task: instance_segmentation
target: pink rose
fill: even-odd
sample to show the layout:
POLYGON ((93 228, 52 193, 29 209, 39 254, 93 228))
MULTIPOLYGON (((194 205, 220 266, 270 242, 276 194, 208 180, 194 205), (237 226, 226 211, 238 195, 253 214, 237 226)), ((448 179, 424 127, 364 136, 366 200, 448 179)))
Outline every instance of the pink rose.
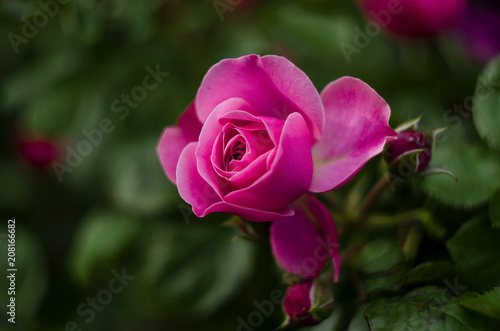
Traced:
MULTIPOLYGON (((317 226, 307 230, 311 237, 301 237, 302 241, 317 242, 319 237, 330 246, 322 248, 334 253, 337 243, 335 226, 328 211, 311 195, 306 195, 302 204, 293 203, 308 192, 324 192, 344 184, 357 173, 370 158, 381 152, 385 143, 394 139, 397 135, 388 125, 390 110, 385 101, 365 83, 355 78, 343 77, 329 84, 320 95, 306 75, 284 57, 248 55, 235 59, 226 59, 213 66, 204 77, 194 101, 180 118, 177 126, 166 127, 158 144, 158 155, 167 176, 177 187, 182 198, 191 205, 195 214, 201 217, 213 212, 224 212, 238 215, 250 221, 284 221, 313 224, 310 215, 322 218, 315 223, 332 222, 327 231, 318 231, 317 226), (300 209, 312 207, 311 212, 300 209)), ((302 276, 313 276, 320 272, 307 267, 302 276)), ((282 248, 295 243, 280 239, 278 246, 282 248)), ((287 261, 284 263, 300 265, 302 261, 287 261)), ((313 251, 321 243, 308 244, 313 251)), ((324 266, 326 260, 318 263, 318 268, 324 266)))
POLYGON ((435 35, 442 30, 448 28, 458 25, 465 14, 467 0, 358 0, 361 6, 369 16, 381 25, 391 31, 404 36, 413 37, 422 37, 435 35))

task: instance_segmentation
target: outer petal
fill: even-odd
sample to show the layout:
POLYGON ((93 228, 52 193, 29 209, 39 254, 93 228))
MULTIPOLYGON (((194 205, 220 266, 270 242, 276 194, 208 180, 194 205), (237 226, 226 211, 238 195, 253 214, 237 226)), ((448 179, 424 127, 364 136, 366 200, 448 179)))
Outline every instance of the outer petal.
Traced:
POLYGON ((172 126, 165 128, 157 146, 157 153, 164 170, 168 178, 176 185, 176 170, 179 158, 183 150, 190 142, 197 141, 200 134, 202 125, 196 117, 194 102, 188 108, 185 113, 180 116, 178 126, 172 126))
POLYGON ((204 216, 205 210, 214 204, 220 202, 221 199, 211 186, 202 178, 198 172, 195 152, 199 143, 193 142, 186 146, 179 159, 179 165, 176 172, 177 180, 177 184, 180 196, 193 207, 193 212, 199 217, 204 216))
POLYGON ((324 123, 324 112, 319 95, 314 86, 305 73, 285 58, 272 55, 261 57, 257 55, 249 55, 234 59, 226 59, 213 66, 205 76, 198 92, 196 99, 197 115, 203 123, 217 105, 230 98, 242 98, 252 105, 258 111, 254 115, 277 117, 283 119, 293 112, 298 112, 305 118, 312 137, 315 141, 320 139, 324 123))
POLYGON ((314 173, 310 191, 315 192, 322 192, 330 190, 343 184, 353 177, 363 166, 370 159, 381 152, 386 143, 396 139, 397 134, 388 124, 390 109, 387 103, 370 87, 365 83, 358 79, 350 77, 343 77, 329 84, 321 94, 326 114, 326 124, 321 140, 313 146, 314 173))
POLYGON ((240 190, 230 192, 224 198, 225 201, 238 205, 255 208, 263 210, 274 210, 282 208, 291 203, 301 196, 306 193, 311 182, 313 168, 310 143, 308 139, 309 133, 305 122, 300 114, 294 113, 289 116, 284 125, 279 145, 276 148, 276 152, 273 162, 268 170, 269 171, 250 186, 240 190))
POLYGON ((327 208, 312 195, 308 194, 292 207, 296 211, 294 216, 273 221, 270 229, 271 243, 272 251, 278 262, 284 269, 290 272, 306 278, 317 278, 330 256, 335 268, 335 281, 338 280, 339 269, 340 265, 339 260, 339 250, 337 230, 333 219, 327 208))
POLYGON ((293 211, 288 206, 276 211, 269 212, 256 209, 238 206, 222 201, 218 195, 214 190, 200 175, 197 170, 195 153, 198 143, 194 142, 187 145, 182 152, 179 161, 179 165, 177 168, 177 184, 180 196, 188 203, 192 206, 194 212, 199 218, 213 212, 224 212, 238 215, 246 219, 257 221, 267 221, 293 215, 293 211))

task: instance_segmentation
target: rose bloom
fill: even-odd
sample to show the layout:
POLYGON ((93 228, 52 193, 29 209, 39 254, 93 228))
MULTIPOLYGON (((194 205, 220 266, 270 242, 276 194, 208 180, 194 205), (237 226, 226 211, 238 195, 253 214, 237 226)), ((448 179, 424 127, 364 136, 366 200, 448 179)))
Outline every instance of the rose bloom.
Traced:
POLYGON ((435 35, 444 29, 456 26, 461 22, 466 10, 466 0, 358 0, 361 7, 370 18, 373 19, 382 26, 397 34, 409 37, 423 37, 435 35))
POLYGON ((371 88, 359 79, 344 77, 332 82, 319 94, 306 74, 285 58, 272 55, 267 56, 249 55, 234 59, 225 59, 213 66, 204 77, 195 99, 180 118, 178 125, 167 127, 162 134, 157 149, 160 160, 168 178, 176 185, 182 198, 191 205, 195 214, 200 217, 217 211, 235 214, 250 221, 271 221, 271 242, 274 254, 282 268, 304 277, 317 277, 330 256, 333 260, 338 278, 338 244, 336 228, 330 213, 310 192, 325 192, 344 184, 356 174, 369 159, 381 152, 386 142, 394 140, 397 134, 388 125, 390 109, 386 102, 371 88))

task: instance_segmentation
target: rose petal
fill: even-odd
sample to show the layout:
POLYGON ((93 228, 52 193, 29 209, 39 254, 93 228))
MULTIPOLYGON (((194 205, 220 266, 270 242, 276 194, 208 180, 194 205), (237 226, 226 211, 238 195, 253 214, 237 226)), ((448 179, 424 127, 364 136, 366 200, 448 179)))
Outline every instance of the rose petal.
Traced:
POLYGON ((178 122, 181 129, 186 138, 192 141, 197 141, 201 131, 202 127, 202 123, 198 119, 196 113, 195 104, 193 101, 189 106, 185 113, 180 116, 178 122))
POLYGON ((203 123, 215 108, 222 102, 231 98, 242 98, 255 107, 254 115, 275 117, 283 119, 287 118, 290 113, 299 112, 305 119, 312 137, 315 141, 319 139, 324 125, 324 112, 319 95, 314 86, 307 76, 291 62, 282 57, 272 55, 261 57, 257 55, 249 55, 234 59, 226 59, 213 66, 205 76, 198 92, 196 99, 197 115, 203 123))
POLYGON ((397 134, 388 124, 390 109, 387 103, 370 86, 358 79, 350 77, 343 77, 331 83, 322 91, 321 95, 326 114, 326 124, 321 140, 313 146, 314 173, 310 191, 315 192, 322 192, 330 190, 343 184, 353 177, 363 166, 370 159, 381 152, 386 143, 396 139, 397 134))
MULTIPOLYGON (((294 113, 289 116, 284 125, 280 142, 275 150, 274 159, 267 173, 260 178, 251 185, 240 190, 231 191, 224 197, 224 201, 238 205, 256 208, 263 210, 273 210, 281 208, 294 201, 306 192, 310 185, 312 173, 312 160, 308 129, 304 120, 299 113, 294 113)), ((270 152, 270 157, 274 154, 270 152)))
MULTIPOLYGON (((243 123, 241 128, 236 128, 231 122, 224 126, 223 131, 218 136, 213 148, 211 159, 214 170, 222 178, 227 179, 232 190, 238 190, 247 187, 260 177, 267 172, 267 159, 271 151, 270 150, 274 145, 265 130, 246 131, 250 125, 243 123), (229 148, 232 141, 238 141, 239 138, 247 142, 247 149, 245 154, 241 160, 231 160, 229 170, 223 170, 225 166, 218 161, 223 152, 223 140, 227 140, 224 133, 230 128, 242 133, 238 136, 232 137, 227 144, 225 150, 229 148)), ((265 129, 264 123, 253 123, 252 127, 258 127, 254 124, 259 124, 265 129)), ((281 133, 282 127, 279 130, 281 133)))
POLYGON ((217 212, 223 212, 240 216, 244 219, 253 221, 258 222, 262 222, 274 220, 292 216, 295 212, 293 210, 286 206, 278 210, 272 211, 265 211, 253 208, 244 207, 225 202, 221 202, 213 205, 206 210, 200 217, 204 216, 210 213, 217 212))
POLYGON ((257 180, 264 174, 268 171, 267 164, 267 159, 269 158, 271 151, 269 151, 261 155, 250 164, 240 171, 234 174, 229 180, 232 190, 239 190, 249 186, 253 184, 257 180))
POLYGON ((214 190, 200 175, 197 169, 195 152, 197 148, 197 142, 192 142, 183 150, 179 160, 179 165, 177 168, 177 184, 180 196, 191 205, 196 216, 203 217, 210 213, 217 212, 223 212, 237 215, 243 218, 255 221, 267 221, 292 216, 294 211, 287 207, 272 211, 264 211, 252 208, 243 207, 224 202, 220 198, 214 190))
POLYGON ((205 122, 201 131, 198 146, 196 152, 197 164, 199 173, 213 188, 221 198, 231 191, 231 189, 227 180, 218 175, 214 168, 214 164, 219 165, 223 164, 222 153, 217 160, 217 156, 211 157, 214 150, 214 145, 217 141, 217 138, 223 130, 225 125, 220 120, 222 116, 236 110, 240 110, 248 112, 253 110, 253 107, 248 104, 245 100, 238 98, 233 98, 225 101, 218 105, 216 109, 212 112, 205 122))
POLYGON ((182 152, 179 161, 176 174, 179 193, 182 198, 193 207, 193 211, 197 216, 201 217, 205 215, 205 210, 214 204, 221 201, 221 199, 212 187, 202 178, 198 172, 195 152, 198 146, 198 142, 191 142, 182 152))
POLYGON ((267 141, 266 137, 261 137, 262 141, 262 144, 267 144, 271 142, 276 146, 279 142, 280 137, 283 126, 284 121, 285 120, 267 116, 261 116, 257 117, 247 112, 237 111, 233 111, 226 114, 222 115, 219 121, 221 123, 227 123, 231 122, 236 126, 241 126, 244 124, 246 130, 262 130, 264 126, 271 141, 267 141), (252 125, 248 122, 255 121, 252 125))
POLYGON ((295 212, 294 216, 273 221, 270 229, 271 245, 273 253, 282 268, 294 274, 300 275, 305 278, 317 278, 330 257, 333 261, 335 272, 334 280, 338 281, 340 263, 339 262, 339 250, 337 230, 333 219, 327 208, 312 195, 308 194, 297 203, 292 206, 295 212))
POLYGON ((194 103, 191 103, 185 113, 180 116, 178 126, 173 126, 165 128, 159 141, 157 148, 157 153, 163 168, 168 178, 176 185, 176 170, 180 155, 189 142, 197 141, 199 135, 201 131, 202 124, 198 120, 195 112, 194 103))

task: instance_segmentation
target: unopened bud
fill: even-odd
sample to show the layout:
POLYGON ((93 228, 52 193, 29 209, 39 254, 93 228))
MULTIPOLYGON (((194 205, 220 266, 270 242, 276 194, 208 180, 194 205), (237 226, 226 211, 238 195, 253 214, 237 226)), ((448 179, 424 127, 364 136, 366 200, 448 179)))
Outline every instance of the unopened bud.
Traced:
POLYGON ((326 287, 322 285, 317 281, 307 280, 289 287, 285 295, 283 306, 287 317, 287 321, 290 320, 295 323, 302 326, 309 326, 318 324, 329 316, 333 308, 333 297, 330 290, 326 287))
POLYGON ((40 166, 46 166, 50 164, 57 159, 59 152, 58 147, 52 142, 48 140, 38 139, 32 140, 24 140, 19 142, 18 147, 21 155, 29 162, 35 165, 40 166))
POLYGON ((394 165, 398 165, 402 163, 414 173, 411 174, 417 173, 425 169, 428 165, 431 159, 431 145, 423 133, 416 131, 404 131, 398 133, 397 140, 391 143, 387 151, 386 157, 391 167, 394 165))

